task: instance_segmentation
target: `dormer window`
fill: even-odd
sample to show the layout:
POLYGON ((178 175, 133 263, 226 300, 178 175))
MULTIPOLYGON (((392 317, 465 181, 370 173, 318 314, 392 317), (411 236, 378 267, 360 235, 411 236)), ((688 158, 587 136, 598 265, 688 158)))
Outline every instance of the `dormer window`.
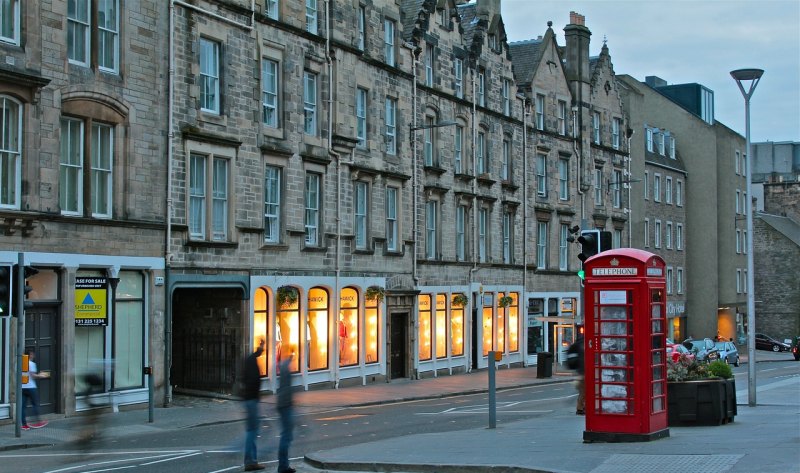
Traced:
POLYGON ((488 47, 492 50, 496 50, 496 35, 492 34, 489 34, 488 39, 488 47))

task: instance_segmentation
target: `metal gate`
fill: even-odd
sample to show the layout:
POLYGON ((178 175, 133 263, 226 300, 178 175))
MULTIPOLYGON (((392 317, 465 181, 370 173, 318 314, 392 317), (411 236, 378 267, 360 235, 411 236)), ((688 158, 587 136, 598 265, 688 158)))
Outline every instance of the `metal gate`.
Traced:
POLYGON ((191 327, 174 332, 173 347, 174 359, 172 377, 175 390, 213 392, 227 395, 232 394, 237 373, 243 361, 240 355, 239 343, 242 339, 242 334, 239 328, 224 327, 220 328, 208 327, 191 327))

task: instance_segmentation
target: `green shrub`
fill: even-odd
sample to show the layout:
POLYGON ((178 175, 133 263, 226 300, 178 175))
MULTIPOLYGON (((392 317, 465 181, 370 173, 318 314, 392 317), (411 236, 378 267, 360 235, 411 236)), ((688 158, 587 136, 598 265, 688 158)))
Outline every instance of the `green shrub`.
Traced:
POLYGON ((707 368, 710 376, 722 378, 729 379, 733 377, 732 369, 728 364, 721 360, 717 360, 708 364, 707 368))

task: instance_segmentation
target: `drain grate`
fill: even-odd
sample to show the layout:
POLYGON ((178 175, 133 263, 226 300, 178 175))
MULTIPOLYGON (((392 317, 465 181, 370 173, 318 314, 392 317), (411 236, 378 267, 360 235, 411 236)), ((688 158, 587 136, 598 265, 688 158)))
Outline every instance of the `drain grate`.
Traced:
POLYGON ((743 455, 654 455, 632 454, 615 454, 594 469, 589 473, 633 473, 675 471, 697 471, 705 473, 724 473, 734 466, 743 455))

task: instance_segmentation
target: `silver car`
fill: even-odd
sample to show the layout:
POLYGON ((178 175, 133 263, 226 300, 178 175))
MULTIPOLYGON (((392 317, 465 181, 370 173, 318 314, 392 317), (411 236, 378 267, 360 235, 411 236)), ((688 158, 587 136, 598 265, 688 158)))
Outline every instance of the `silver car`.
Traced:
POLYGON ((715 343, 715 347, 718 351, 720 358, 718 359, 724 360, 728 364, 732 364, 736 367, 739 367, 740 361, 738 350, 736 346, 733 342, 729 341, 719 341, 715 343))

